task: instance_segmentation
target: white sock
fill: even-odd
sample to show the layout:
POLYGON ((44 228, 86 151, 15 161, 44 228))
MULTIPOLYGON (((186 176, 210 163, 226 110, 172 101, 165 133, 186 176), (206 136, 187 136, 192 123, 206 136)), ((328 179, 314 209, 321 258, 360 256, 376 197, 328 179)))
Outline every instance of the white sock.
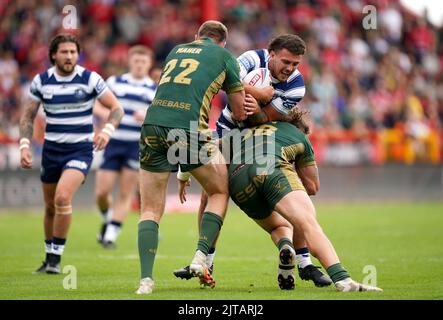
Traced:
POLYGON ((55 245, 53 242, 52 245, 52 252, 50 253, 54 254, 62 256, 60 255, 62 255, 64 251, 65 245, 55 245))
POLYGON ((48 243, 45 242, 45 253, 49 254, 52 253, 52 242, 48 244, 48 243))
POLYGON ((207 255, 206 260, 206 265, 209 267, 211 267, 213 263, 215 256, 215 252, 216 254, 215 250, 213 253, 207 255))
POLYGON ((104 237, 104 241, 115 242, 121 230, 121 227, 113 224, 111 223, 110 222, 107 226, 106 231, 104 237))
POLYGON ((308 252, 307 248, 302 248, 304 249, 296 249, 296 255, 297 263, 299 268, 303 268, 311 264, 313 264, 312 263, 309 251, 308 252))

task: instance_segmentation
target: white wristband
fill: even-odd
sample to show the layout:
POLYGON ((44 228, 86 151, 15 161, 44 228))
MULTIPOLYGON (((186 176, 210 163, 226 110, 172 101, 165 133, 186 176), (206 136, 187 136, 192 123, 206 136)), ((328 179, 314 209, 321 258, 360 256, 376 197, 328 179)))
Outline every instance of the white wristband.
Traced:
POLYGON ((113 133, 115 130, 115 126, 111 123, 107 123, 105 126, 105 128, 107 128, 111 130, 113 133))
POLYGON ((23 144, 28 144, 29 147, 30 141, 28 138, 21 138, 19 142, 21 146, 23 144))
POLYGON ((102 132, 106 134, 111 137, 115 130, 114 124, 113 126, 111 123, 107 123, 103 129, 102 128, 102 132))
POLYGON ((30 145, 25 143, 21 143, 23 144, 20 144, 19 150, 25 149, 29 149, 30 145))
POLYGON ((189 172, 184 172, 178 171, 177 174, 177 179, 183 181, 188 181, 191 175, 191 173, 189 172))
POLYGON ((27 138, 21 138, 19 142, 20 144, 19 150, 30 148, 30 140, 27 138))

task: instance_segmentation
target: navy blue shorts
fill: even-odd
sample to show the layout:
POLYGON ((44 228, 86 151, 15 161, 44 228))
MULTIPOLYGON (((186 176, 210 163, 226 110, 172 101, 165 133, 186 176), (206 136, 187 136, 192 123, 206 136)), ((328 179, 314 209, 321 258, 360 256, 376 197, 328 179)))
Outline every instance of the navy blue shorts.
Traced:
POLYGON ((100 167, 100 169, 110 170, 115 171, 120 171, 124 167, 135 170, 139 169, 139 141, 126 141, 111 139, 106 147, 103 157, 103 161, 100 167))
POLYGON ((216 133, 219 139, 220 138, 223 136, 222 132, 223 134, 223 129, 217 122, 216 127, 216 133))
POLYGON ((90 169, 93 158, 93 147, 92 142, 84 142, 71 144, 67 143, 57 143, 45 140, 43 147, 42 156, 41 181, 45 183, 56 183, 60 178, 63 171, 67 169, 75 169, 81 171, 84 175, 86 177, 90 169))

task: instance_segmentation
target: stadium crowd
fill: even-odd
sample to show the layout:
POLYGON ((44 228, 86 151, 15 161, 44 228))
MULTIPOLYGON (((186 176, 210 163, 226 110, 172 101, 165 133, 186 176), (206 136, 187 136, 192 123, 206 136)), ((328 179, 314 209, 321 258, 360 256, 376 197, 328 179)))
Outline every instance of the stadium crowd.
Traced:
MULTIPOLYGON (((252 1, 224 0, 217 1, 219 18, 227 25, 230 31, 227 48, 236 56, 249 49, 266 48, 269 40, 277 34, 296 33, 307 42, 307 53, 299 68, 307 85, 307 91, 301 105, 310 110, 311 136, 318 162, 327 162, 331 146, 338 146, 338 152, 344 152, 340 146, 357 146, 368 154, 363 160, 370 163, 382 163, 389 161, 412 163, 419 161, 442 163, 443 115, 443 28, 435 26, 401 6, 398 1, 376 0, 372 1, 354 0, 341 1, 325 0, 298 1, 292 0, 256 0, 252 1), (369 3, 377 9, 376 29, 365 30, 362 25, 362 8, 369 3)), ((193 40, 195 31, 202 20, 202 11, 214 9, 205 5, 212 1, 186 0, 147 0, 141 1, 123 0, 59 1, 45 0, 2 0, 0 4, 0 144, 18 142, 18 126, 23 99, 27 94, 32 76, 48 66, 47 45, 53 36, 62 31, 63 7, 68 4, 74 4, 80 19, 76 33, 83 47, 79 64, 98 73, 104 77, 125 72, 128 47, 135 44, 142 44, 154 49, 157 67, 152 70, 154 78, 169 50, 178 43, 193 40)), ((37 130, 37 142, 42 138, 37 130)))

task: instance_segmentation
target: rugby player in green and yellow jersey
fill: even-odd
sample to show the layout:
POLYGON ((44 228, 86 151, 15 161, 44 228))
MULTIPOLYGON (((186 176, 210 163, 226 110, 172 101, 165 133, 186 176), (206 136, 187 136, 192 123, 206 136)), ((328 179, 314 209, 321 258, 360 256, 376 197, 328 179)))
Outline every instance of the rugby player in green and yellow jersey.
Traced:
POLYGON ((317 221, 314 206, 309 196, 317 192, 320 184, 313 150, 306 134, 310 130, 302 125, 299 111, 294 110, 290 115, 290 122, 271 122, 244 130, 237 135, 241 142, 241 147, 234 150, 234 155, 228 169, 230 195, 234 202, 251 218, 260 226, 271 235, 272 239, 279 249, 279 256, 280 262, 278 280, 281 289, 293 289, 295 285, 293 275, 295 254, 292 241, 293 233, 299 232, 303 234, 312 253, 327 271, 338 291, 383 291, 377 287, 361 284, 353 280, 342 266, 334 248, 317 221), (296 125, 301 128, 305 132, 299 130, 296 125))
POLYGON ((208 129, 209 110, 212 99, 221 88, 226 92, 236 120, 240 121, 245 120, 248 114, 244 108, 244 90, 239 77, 239 67, 235 58, 224 48, 227 37, 227 28, 219 21, 207 21, 200 26, 194 42, 179 45, 173 48, 165 60, 165 64, 156 94, 148 111, 142 128, 140 142, 140 178, 141 214, 138 229, 138 242, 141 270, 140 286, 136 293, 141 294, 150 294, 154 286, 152 275, 153 266, 158 245, 158 231, 159 223, 164 211, 167 185, 170 172, 176 172, 180 166, 183 172, 191 172, 209 196, 209 202, 200 224, 200 234, 196 252, 190 266, 191 271, 199 277, 201 282, 212 287, 215 285, 206 265, 206 256, 223 223, 229 197, 228 191, 226 163, 217 146, 211 139, 211 133, 208 129))

